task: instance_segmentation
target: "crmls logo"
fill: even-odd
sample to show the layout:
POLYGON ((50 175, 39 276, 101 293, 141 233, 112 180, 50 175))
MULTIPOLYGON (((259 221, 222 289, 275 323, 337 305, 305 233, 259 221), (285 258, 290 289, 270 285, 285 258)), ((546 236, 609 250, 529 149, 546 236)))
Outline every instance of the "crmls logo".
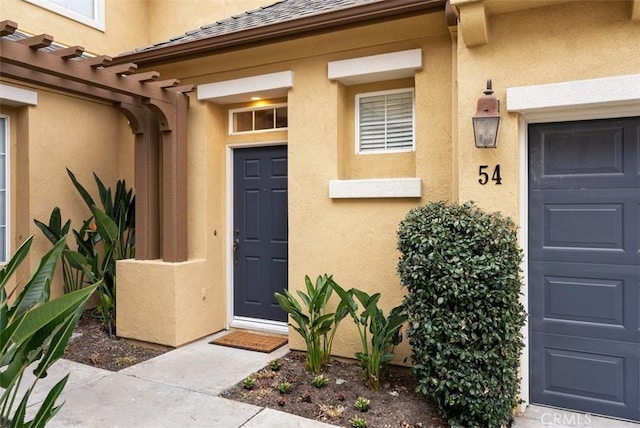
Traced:
POLYGON ((546 427, 552 424, 561 425, 566 425, 580 427, 585 426, 589 426, 592 422, 591 415, 587 414, 569 413, 544 413, 541 417, 541 421, 546 427))

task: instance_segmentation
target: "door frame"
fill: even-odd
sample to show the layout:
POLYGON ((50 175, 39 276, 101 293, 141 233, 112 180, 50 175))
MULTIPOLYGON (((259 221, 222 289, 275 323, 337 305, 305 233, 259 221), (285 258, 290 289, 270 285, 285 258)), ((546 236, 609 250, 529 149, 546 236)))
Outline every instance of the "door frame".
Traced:
MULTIPOLYGON (((512 113, 519 113, 518 123, 519 171, 519 225, 520 229, 519 240, 524 253, 522 265, 523 285, 522 303, 528 312, 529 302, 528 255, 529 232, 528 227, 529 177, 528 160, 528 124, 540 123, 564 122, 579 120, 606 119, 637 116, 640 108, 640 89, 634 92, 628 88, 640 88, 640 74, 583 80, 569 81, 556 83, 507 88, 507 112, 512 113)), ((521 377, 520 394, 522 401, 520 409, 523 413, 530 404, 530 354, 529 321, 528 316, 522 330, 525 346, 522 352, 520 368, 521 377)))
POLYGON ((276 321, 253 318, 234 316, 234 264, 232 243, 234 238, 233 233, 234 207, 234 170, 233 166, 234 156, 234 151, 238 149, 273 146, 287 146, 287 140, 277 140, 275 141, 260 141, 245 143, 235 143, 226 145, 226 222, 225 247, 227 278, 227 318, 226 329, 234 328, 261 331, 280 334, 288 334, 288 323, 276 321))

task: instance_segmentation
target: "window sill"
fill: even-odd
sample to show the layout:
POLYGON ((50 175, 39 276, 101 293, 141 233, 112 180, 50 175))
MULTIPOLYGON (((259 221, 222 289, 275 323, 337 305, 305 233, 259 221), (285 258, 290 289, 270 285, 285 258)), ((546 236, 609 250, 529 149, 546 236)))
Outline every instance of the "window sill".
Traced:
POLYGON ((418 178, 389 178, 385 179, 368 179, 346 180, 331 180, 329 183, 329 197, 333 199, 356 198, 417 198, 421 197, 421 180, 418 178))

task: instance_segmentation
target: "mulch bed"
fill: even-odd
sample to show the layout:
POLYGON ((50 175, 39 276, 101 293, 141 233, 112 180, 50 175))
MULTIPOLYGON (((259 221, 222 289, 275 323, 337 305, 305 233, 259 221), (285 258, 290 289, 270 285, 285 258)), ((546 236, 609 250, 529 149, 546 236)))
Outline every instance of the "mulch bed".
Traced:
POLYGON ((327 384, 320 389, 313 386, 312 381, 315 375, 305 370, 305 353, 292 351, 279 360, 281 368, 275 372, 268 366, 252 375, 257 379, 252 390, 246 390, 241 382, 221 394, 225 398, 271 408, 339 426, 351 427, 350 421, 355 415, 365 419, 367 428, 376 428, 399 427, 444 428, 448 426, 439 416, 433 404, 423 395, 415 392, 416 380, 408 368, 393 366, 389 368, 389 374, 380 391, 374 392, 368 389, 362 379, 361 370, 358 362, 349 360, 333 360, 329 367, 323 373, 328 379, 327 384), (366 412, 360 412, 353 407, 357 397, 364 397, 370 400, 370 409, 366 412), (293 385, 290 394, 281 394, 277 389, 277 385, 282 382, 289 382, 293 385))
POLYGON ((171 348, 157 347, 149 347, 136 345, 115 336, 109 337, 107 330, 100 320, 92 315, 92 311, 84 311, 74 332, 80 335, 70 340, 65 350, 63 358, 83 364, 113 371, 118 371, 167 352, 171 348))

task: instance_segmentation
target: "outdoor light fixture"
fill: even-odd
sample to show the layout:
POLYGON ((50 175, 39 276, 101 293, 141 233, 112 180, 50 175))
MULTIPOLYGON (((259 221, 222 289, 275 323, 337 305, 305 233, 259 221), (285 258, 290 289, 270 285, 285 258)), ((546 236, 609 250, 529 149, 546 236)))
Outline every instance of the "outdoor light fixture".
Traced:
POLYGON ((477 148, 495 148, 497 144, 497 138, 500 120, 499 102, 493 94, 491 78, 487 82, 487 87, 483 96, 478 99, 476 112, 473 118, 473 124, 475 144, 477 148))

